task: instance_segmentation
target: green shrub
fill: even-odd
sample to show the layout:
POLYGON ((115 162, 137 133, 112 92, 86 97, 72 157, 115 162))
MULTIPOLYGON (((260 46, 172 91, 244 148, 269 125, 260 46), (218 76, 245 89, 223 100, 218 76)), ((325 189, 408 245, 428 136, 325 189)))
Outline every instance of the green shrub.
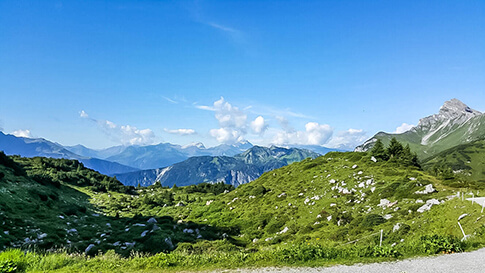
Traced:
POLYGON ((27 266, 25 255, 20 249, 15 249, 11 250, 8 250, 4 252, 0 253, 0 273, 11 273, 24 272, 27 266))
POLYGON ((366 228, 371 228, 378 225, 385 223, 386 221, 381 215, 373 214, 369 214, 367 215, 366 215, 360 224, 361 227, 366 228))
POLYGON ((464 245, 459 239, 453 236, 448 236, 438 235, 426 235, 421 237, 418 245, 420 252, 430 254, 445 253, 462 252, 464 245))
POLYGON ((384 246, 375 246, 373 249, 373 257, 389 257, 396 258, 403 255, 397 251, 397 250, 392 247, 384 246))

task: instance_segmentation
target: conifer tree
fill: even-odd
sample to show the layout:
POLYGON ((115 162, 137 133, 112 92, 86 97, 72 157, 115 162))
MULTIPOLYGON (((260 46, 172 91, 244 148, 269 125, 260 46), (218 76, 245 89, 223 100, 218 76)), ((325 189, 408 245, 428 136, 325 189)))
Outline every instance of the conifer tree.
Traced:
POLYGON ((387 149, 387 153, 390 159, 391 158, 398 158, 401 156, 404 149, 401 143, 398 142, 396 138, 393 137, 390 142, 389 146, 387 149))
POLYGON ((376 159, 385 161, 386 160, 388 159, 386 152, 386 151, 382 142, 380 139, 377 139, 377 140, 374 146, 371 150, 371 155, 375 157, 376 159))

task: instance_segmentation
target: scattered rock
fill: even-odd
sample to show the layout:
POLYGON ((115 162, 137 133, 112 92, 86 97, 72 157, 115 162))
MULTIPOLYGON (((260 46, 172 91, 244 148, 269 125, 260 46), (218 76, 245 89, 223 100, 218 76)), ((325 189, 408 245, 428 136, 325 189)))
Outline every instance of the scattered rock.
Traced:
POLYGON ((78 233, 77 229, 73 228, 68 230, 67 229, 67 233, 78 233))
POLYGON ((465 213, 466 214, 463 214, 458 217, 458 221, 459 221, 469 215, 465 213))
POLYGON ((433 205, 438 205, 441 203, 436 199, 429 199, 431 200, 427 200, 425 204, 419 208, 418 208, 417 212, 424 213, 422 212, 426 211, 430 210, 433 205))
POLYGON ((359 166, 357 165, 353 165, 352 168, 353 169, 357 168, 359 166))
POLYGON ((207 201, 206 202, 206 206, 208 206, 215 200, 209 200, 207 201))
POLYGON ((93 244, 92 244, 88 245, 89 246, 85 249, 85 253, 87 254, 91 251, 89 250, 92 250, 93 246, 94 247, 96 246, 93 244))
POLYGON ((174 206, 178 207, 182 207, 187 206, 181 201, 174 206))
POLYGON ((417 191, 414 193, 419 194, 427 194, 435 192, 436 190, 434 189, 432 184, 427 184, 429 185, 426 185, 424 190, 420 191, 417 191))
POLYGON ((255 238, 251 241, 254 243, 256 243, 260 240, 256 238, 255 238))
POLYGON ((149 231, 147 230, 146 230, 141 233, 141 237, 145 237, 149 231))
POLYGON ((393 232, 395 232, 399 230, 401 228, 402 224, 400 223, 396 223, 393 228, 393 232))
POLYGON ((391 214, 387 214, 382 217, 386 220, 387 220, 391 219, 393 216, 391 214))
POLYGON ((174 247, 173 243, 170 237, 168 237, 164 239, 164 241, 172 250, 174 247))
POLYGON ((282 192, 284 193, 279 194, 277 197, 279 198, 287 195, 285 194, 287 193, 282 192))
POLYGON ((187 233, 192 234, 194 233, 194 230, 192 229, 185 229, 184 228, 183 233, 187 233))
POLYGON ((157 223, 157 220, 153 217, 148 220, 147 219, 147 223, 157 223))
POLYGON ((47 233, 43 233, 38 235, 38 239, 43 239, 47 237, 47 233))
POLYGON ((371 161, 376 162, 377 162, 377 160, 373 155, 371 158, 371 161))
POLYGON ((131 242, 133 243, 127 242, 126 242, 123 244, 127 247, 134 247, 136 243, 137 242, 131 242))
POLYGON ((133 225, 133 226, 137 226, 142 227, 146 226, 146 224, 136 223, 134 224, 133 225))
POLYGON ((120 243, 122 242, 118 241, 114 243, 113 246, 119 246, 122 244, 120 243))
POLYGON ((285 233, 289 230, 288 227, 285 227, 284 229, 279 232, 277 232, 277 234, 281 234, 285 233))
POLYGON ((379 204, 377 205, 383 208, 388 206, 390 203, 390 201, 386 199, 381 199, 379 204))
POLYGON ((162 229, 161 228, 155 224, 154 223, 152 230, 155 231, 162 229))

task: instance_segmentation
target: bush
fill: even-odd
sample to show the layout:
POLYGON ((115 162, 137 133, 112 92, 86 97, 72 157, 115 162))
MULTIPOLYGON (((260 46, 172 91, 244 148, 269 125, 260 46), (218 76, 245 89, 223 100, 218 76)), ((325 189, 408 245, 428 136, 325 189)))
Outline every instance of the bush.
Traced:
POLYGON ((373 214, 369 214, 367 215, 366 215, 360 224, 361 227, 366 228, 371 228, 378 225, 385 223, 386 221, 381 215, 373 214))
POLYGON ((462 252, 463 250, 464 244, 457 238, 453 236, 444 236, 435 234, 431 236, 429 235, 421 236, 418 247, 421 252, 429 254, 445 253, 462 252))
POLYGON ((373 249, 373 257, 389 257, 396 258, 403 255, 397 251, 397 250, 392 247, 382 246, 383 247, 375 246, 373 249))

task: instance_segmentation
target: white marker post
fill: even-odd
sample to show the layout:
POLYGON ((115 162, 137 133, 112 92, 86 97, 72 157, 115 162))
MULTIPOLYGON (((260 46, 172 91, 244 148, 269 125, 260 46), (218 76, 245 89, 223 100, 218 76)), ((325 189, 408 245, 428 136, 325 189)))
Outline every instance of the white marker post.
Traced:
POLYGON ((483 215, 483 211, 485 207, 485 199, 482 205, 482 209, 481 212, 483 215))
POLYGON ((474 201, 475 196, 474 198, 474 193, 472 191, 471 195, 472 193, 472 205, 474 201))
POLYGON ((464 237, 463 237, 462 241, 466 239, 467 237, 467 236, 464 231, 459 221, 458 220, 458 224, 462 232, 464 237))
POLYGON ((382 244, 383 235, 383 231, 381 228, 380 235, 380 245, 379 245, 381 248, 382 244))

